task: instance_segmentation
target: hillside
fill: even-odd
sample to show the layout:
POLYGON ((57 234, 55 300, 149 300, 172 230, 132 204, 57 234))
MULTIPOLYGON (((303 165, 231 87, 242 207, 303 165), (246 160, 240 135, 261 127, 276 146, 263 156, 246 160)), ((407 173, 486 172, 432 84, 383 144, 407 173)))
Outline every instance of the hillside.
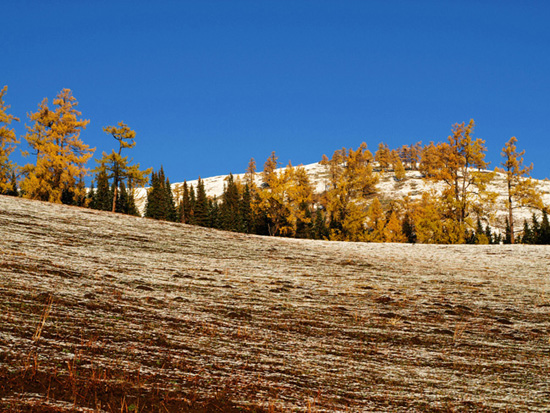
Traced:
MULTIPOLYGON (((406 178, 401 182, 396 181, 394 173, 378 171, 380 181, 377 186, 378 192, 377 196, 383 201, 387 202, 394 199, 400 199, 407 195, 413 199, 420 198, 422 193, 432 189, 441 190, 442 186, 423 179, 419 171, 408 170, 406 174, 406 178)), ((494 225, 500 229, 504 228, 507 212, 505 202, 507 195, 506 179, 504 174, 497 173, 488 189, 499 194, 495 207, 496 211, 494 225)), ((323 192, 328 184, 326 167, 317 163, 304 166, 317 193, 323 192)), ((204 178, 206 194, 216 199, 222 195, 227 175, 204 178)), ((550 206, 550 180, 536 180, 545 204, 550 206)), ((139 210, 143 213, 146 201, 146 189, 137 189, 136 194, 136 204, 139 210)), ((522 225, 524 219, 530 220, 534 211, 527 208, 515 211, 516 220, 522 225)), ((171 188, 176 196, 181 196, 183 183, 174 183, 171 188)), ((197 188, 198 181, 193 179, 187 183, 197 188)), ((261 174, 257 174, 257 185, 261 184, 261 174)), ((234 176, 243 179, 245 174, 235 174, 234 176)), ((285 168, 279 168, 279 172, 285 168)))
POLYGON ((0 411, 97 412, 178 411, 315 411, 547 411, 550 402, 549 361, 550 353, 550 246, 504 245, 431 245, 343 243, 251 236, 22 199, 0 196, 0 411))

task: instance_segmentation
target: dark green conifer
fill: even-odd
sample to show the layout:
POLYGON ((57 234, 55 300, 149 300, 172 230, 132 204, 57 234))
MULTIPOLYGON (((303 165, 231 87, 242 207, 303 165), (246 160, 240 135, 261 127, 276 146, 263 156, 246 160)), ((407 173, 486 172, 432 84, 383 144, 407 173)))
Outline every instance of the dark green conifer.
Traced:
POLYGON ((18 197, 19 196, 19 192, 18 188, 16 175, 14 171, 12 171, 10 179, 10 183, 9 187, 4 193, 5 195, 18 197))
POLYGON ((530 243, 534 244, 538 244, 540 243, 541 233, 541 227, 539 222, 535 213, 532 214, 531 236, 531 241, 530 243))
POLYGON ((111 211, 112 207, 112 200, 113 194, 109 187, 108 177, 106 171, 102 168, 96 176, 96 180, 97 188, 95 191, 94 209, 109 211, 111 211))
POLYGON ((406 213, 403 220, 402 226, 402 230, 404 234, 407 238, 407 242, 410 243, 416 243, 416 234, 414 230, 414 224, 409 214, 407 213, 406 213))
POLYGON ((505 229, 505 233, 504 244, 511 244, 511 230, 509 222, 508 217, 506 217, 505 229))
POLYGON ((162 202, 163 194, 164 190, 161 182, 160 177, 158 172, 151 172, 151 178, 150 187, 147 193, 147 197, 145 211, 145 217, 156 219, 161 219, 164 214, 162 202))
POLYGON ((173 195, 170 182, 167 177, 164 185, 165 193, 165 197, 164 201, 166 205, 166 217, 165 219, 169 221, 174 222, 178 221, 178 215, 173 195))
POLYGON ((521 238, 521 243, 526 244, 532 244, 534 240, 533 233, 532 229, 531 229, 527 220, 524 220, 523 231, 521 238))
POLYGON ((252 207, 252 199, 249 184, 247 183, 244 188, 240 204, 240 211, 242 226, 242 232, 250 234, 255 232, 255 222, 254 215, 252 207))
POLYGON ((547 211, 545 209, 543 212, 541 225, 540 226, 540 244, 546 244, 544 245, 550 244, 550 225, 547 211))
POLYGON ((87 204, 90 209, 97 209, 96 206, 97 199, 96 196, 96 191, 94 187, 94 181, 92 180, 90 188, 86 195, 87 200, 87 204))
POLYGON ((121 180, 119 184, 119 187, 117 193, 117 199, 115 207, 115 212, 123 213, 124 214, 128 214, 129 208, 130 198, 126 189, 124 182, 121 180))
POLYGON ((189 188, 186 181, 184 180, 182 193, 182 197, 179 203, 178 213, 180 222, 189 224, 192 213, 191 202, 189 188))
POLYGON ((197 188, 197 193, 196 200, 194 208, 194 217, 196 225, 203 226, 205 227, 209 225, 208 208, 208 199, 205 190, 204 183, 200 177, 199 178, 197 188))
POLYGON ((240 205, 241 196, 232 174, 230 172, 222 197, 222 202, 220 207, 221 223, 222 228, 229 231, 239 232, 243 232, 240 205))
POLYGON ((315 214, 314 226, 313 231, 313 235, 315 239, 329 239, 329 230, 326 224, 326 217, 323 211, 319 208, 317 208, 315 214))
POLYGON ((314 221, 310 210, 307 204, 305 204, 300 206, 304 212, 304 220, 300 219, 297 219, 296 225, 295 238, 311 239, 315 239, 314 221))
POLYGON ((195 216, 196 198, 194 186, 193 188, 192 184, 189 188, 190 211, 189 217, 189 221, 188 223, 192 225, 197 225, 196 219, 195 216))
POLYGON ((212 228, 221 229, 222 227, 220 211, 220 208, 216 200, 208 199, 208 226, 212 228))

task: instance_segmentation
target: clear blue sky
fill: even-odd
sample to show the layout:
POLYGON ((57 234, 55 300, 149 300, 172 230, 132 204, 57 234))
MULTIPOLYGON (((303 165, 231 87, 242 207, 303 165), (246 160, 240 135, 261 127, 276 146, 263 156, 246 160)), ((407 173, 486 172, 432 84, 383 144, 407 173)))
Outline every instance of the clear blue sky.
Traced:
MULTIPOLYGON (((251 156, 256 159, 259 170, 273 149, 284 163, 314 163, 342 146, 355 148, 364 140, 373 152, 381 140, 394 147, 404 144, 446 140, 454 123, 475 119, 477 126, 475 136, 486 140, 492 168, 500 163, 500 149, 511 136, 518 137, 518 146, 526 150, 526 161, 535 163, 533 177, 550 177, 550 1, 456 1, 434 0, 372 1, 319 0, 143 1, 47 1, 3 0, 0 30, 0 85, 9 85, 6 102, 11 105, 11 113, 22 118, 15 130, 23 135, 28 112, 34 111, 45 96, 50 100, 63 88, 71 88, 84 118, 92 120, 80 138, 96 149, 96 156, 113 148, 115 141, 101 130, 122 120, 137 132, 137 147, 127 153, 144 167, 163 167, 172 182, 244 171, 251 156)), ((27 162, 18 155, 16 162, 27 162)))

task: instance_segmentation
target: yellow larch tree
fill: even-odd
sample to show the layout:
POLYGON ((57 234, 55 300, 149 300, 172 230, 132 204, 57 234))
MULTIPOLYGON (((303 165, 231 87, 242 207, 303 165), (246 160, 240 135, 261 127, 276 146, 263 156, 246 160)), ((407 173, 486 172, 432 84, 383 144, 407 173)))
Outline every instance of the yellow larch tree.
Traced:
MULTIPOLYGON (((70 89, 63 89, 53 101, 54 107, 52 111, 49 107, 47 97, 41 102, 37 111, 28 115, 33 124, 27 127, 25 138, 31 150, 32 154, 36 156, 36 164, 26 164, 23 169, 24 178, 21 183, 21 189, 24 197, 58 203, 64 202, 72 203, 76 200, 84 198, 86 190, 82 183, 88 172, 86 164, 96 150, 91 148, 80 140, 80 134, 90 120, 80 119, 81 113, 76 108, 78 104, 70 89)), ((24 156, 29 156, 29 152, 24 152, 24 156)))
POLYGON ((309 226, 312 222, 312 217, 313 199, 314 191, 307 172, 304 167, 302 165, 292 168, 290 179, 288 181, 288 188, 287 190, 288 202, 290 213, 288 219, 295 233, 298 226, 309 226))
POLYGON ((386 217, 383 209, 378 197, 375 197, 370 206, 367 212, 367 217, 368 233, 365 239, 371 242, 384 242, 385 238, 384 229, 386 225, 386 217))
POLYGON ((103 171, 107 174, 108 179, 112 179, 112 185, 114 189, 112 208, 113 213, 116 209, 117 195, 118 188, 121 181, 126 181, 125 186, 129 192, 129 195, 133 196, 133 190, 138 186, 144 186, 148 181, 148 175, 152 173, 152 168, 145 170, 141 170, 139 164, 132 164, 133 160, 128 158, 128 156, 122 157, 121 153, 123 149, 132 149, 136 144, 135 139, 136 133, 122 121, 116 126, 107 126, 103 128, 104 132, 110 134, 119 144, 118 153, 113 149, 110 154, 102 152, 102 158, 96 161, 98 165, 94 170, 95 174, 103 171))
POLYGON ((406 172, 402 162, 400 158, 398 157, 397 157, 394 162, 394 170, 395 178, 397 181, 401 181, 405 179, 406 175, 406 172))
POLYGON ((420 141, 415 144, 411 145, 404 145, 400 147, 397 151, 405 168, 410 169, 416 170, 418 168, 418 164, 422 151, 422 144, 420 141))
POLYGON ((378 149, 375 153, 375 161, 378 162, 379 166, 382 171, 386 172, 392 164, 392 154, 387 144, 381 142, 378 147, 378 149))
POLYGON ((269 222, 269 235, 295 236, 298 225, 307 226, 311 224, 311 213, 313 202, 313 189, 306 171, 303 166, 294 167, 290 162, 284 170, 276 171, 278 164, 278 159, 274 151, 264 165, 264 169, 262 173, 263 184, 259 190, 259 202, 256 206, 260 215, 265 215, 269 222))
POLYGON ((517 138, 512 136, 502 149, 501 155, 505 160, 501 163, 504 168, 503 172, 506 174, 507 194, 506 206, 508 210, 508 218, 510 229, 510 242, 515 244, 513 210, 518 208, 527 207, 542 209, 543 208, 541 195, 536 184, 530 177, 530 173, 533 169, 533 165, 527 166, 523 165, 523 157, 525 151, 518 152, 516 146, 517 138))
POLYGON ((286 193, 289 176, 289 172, 285 170, 278 173, 276 170, 278 165, 278 158, 273 151, 264 165, 262 176, 263 183, 259 193, 260 201, 258 207, 265 215, 269 221, 269 235, 292 235, 292 229, 288 222, 288 218, 290 214, 286 200, 286 193))
MULTIPOLYGON (((453 229, 460 232, 466 232, 466 226, 474 227, 469 216, 473 213, 479 217, 490 213, 496 199, 497 194, 488 190, 487 186, 495 176, 493 172, 484 171, 489 164, 485 161, 486 149, 484 145, 485 141, 479 138, 474 139, 473 135, 475 123, 472 119, 467 126, 463 123, 453 125, 452 135, 448 137, 448 142, 441 143, 436 146, 432 144, 424 149, 421 163, 423 172, 427 178, 444 184, 441 200, 446 208, 446 215, 453 216, 457 224, 453 229)), ((456 234, 449 238, 463 239, 462 235, 456 234)))
POLYGON ((407 215, 412 218, 416 240, 418 243, 437 244, 456 244, 465 242, 465 232, 462 225, 456 220, 454 215, 450 214, 445 204, 438 199, 438 194, 432 190, 423 193, 421 199, 416 201, 410 202, 408 206, 407 215))
POLYGON ((9 127, 12 121, 19 121, 19 119, 13 115, 6 113, 10 106, 4 103, 4 97, 8 89, 5 85, 0 91, 0 194, 10 192, 8 191, 17 189, 12 187, 11 177, 14 172, 16 167, 14 163, 10 161, 9 157, 19 142, 15 133, 14 129, 9 127))
POLYGON ((328 176, 327 189, 323 196, 323 204, 329 217, 330 239, 352 241, 361 241, 365 239, 365 228, 368 208, 367 197, 375 193, 379 177, 373 170, 372 166, 373 158, 372 153, 367 149, 367 145, 363 142, 357 150, 343 148, 334 152, 330 160, 324 155, 321 163, 327 167, 328 176))
POLYGON ((407 242, 407 238, 403 231, 403 227, 402 223, 397 214, 396 211, 391 211, 389 218, 384 229, 384 242, 393 242, 402 243, 407 242))
POLYGON ((246 184, 250 187, 248 188, 252 191, 255 191, 256 187, 255 179, 256 177, 256 163, 254 158, 251 158, 247 167, 244 178, 245 186, 246 184))

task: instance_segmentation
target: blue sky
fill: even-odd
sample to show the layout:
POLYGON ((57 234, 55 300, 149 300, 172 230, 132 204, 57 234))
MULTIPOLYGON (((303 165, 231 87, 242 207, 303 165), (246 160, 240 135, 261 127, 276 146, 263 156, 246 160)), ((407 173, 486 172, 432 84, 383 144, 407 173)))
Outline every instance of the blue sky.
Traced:
MULTIPOLYGON (((550 1, 450 1, 440 0, 366 1, 237 0, 227 1, 27 1, 2 1, 0 84, 9 88, 5 99, 21 122, 15 126, 19 135, 23 134, 28 112, 35 111, 44 96, 51 100, 63 88, 71 88, 85 119, 92 121, 80 137, 97 151, 95 157, 114 148, 114 139, 102 132, 102 127, 124 121, 137 132, 137 147, 127 153, 143 166, 157 168, 162 164, 171 182, 245 171, 249 159, 254 156, 260 169, 271 151, 276 151, 282 163, 312 163, 342 147, 356 147, 365 140, 373 152, 382 140, 392 148, 404 144, 446 140, 454 123, 475 119, 476 136, 486 140, 491 168, 501 163, 500 150, 511 136, 517 136, 519 149, 526 149, 525 161, 536 165, 532 175, 538 178, 550 177, 550 1)), ((18 155, 15 160, 22 164, 28 161, 18 155)))

